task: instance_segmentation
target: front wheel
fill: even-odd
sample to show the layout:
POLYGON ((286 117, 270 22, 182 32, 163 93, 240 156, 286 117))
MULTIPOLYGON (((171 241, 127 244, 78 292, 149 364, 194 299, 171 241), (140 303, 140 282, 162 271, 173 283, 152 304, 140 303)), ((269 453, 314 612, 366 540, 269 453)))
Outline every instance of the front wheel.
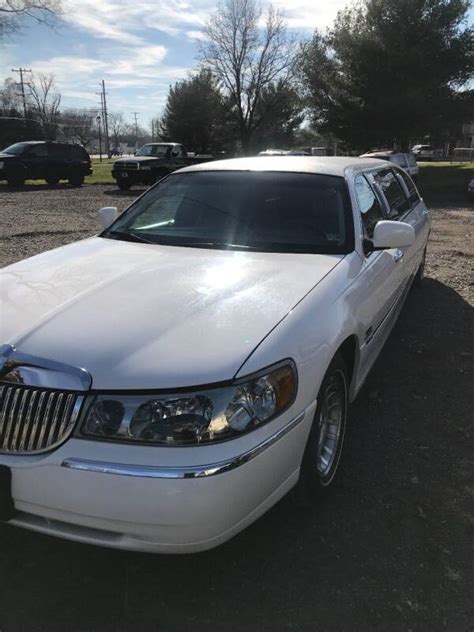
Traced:
POLYGON ((57 177, 47 177, 46 180, 47 184, 51 186, 54 186, 58 184, 60 179, 57 177))
POLYGON ((71 186, 75 187, 79 187, 83 185, 84 181, 84 175, 73 175, 68 179, 71 186))
POLYGON ((347 367, 341 355, 337 354, 331 363, 321 385, 314 419, 303 457, 300 473, 300 480, 298 485, 300 494, 306 501, 317 498, 325 493, 334 480, 338 469, 343 447, 345 434, 348 402, 348 376, 347 367))
POLYGON ((7 182, 10 187, 16 187, 23 186, 26 178, 23 176, 15 176, 7 178, 7 182))
POLYGON ((117 179, 117 184, 120 190, 129 190, 131 186, 131 182, 119 179, 118 181, 117 179))

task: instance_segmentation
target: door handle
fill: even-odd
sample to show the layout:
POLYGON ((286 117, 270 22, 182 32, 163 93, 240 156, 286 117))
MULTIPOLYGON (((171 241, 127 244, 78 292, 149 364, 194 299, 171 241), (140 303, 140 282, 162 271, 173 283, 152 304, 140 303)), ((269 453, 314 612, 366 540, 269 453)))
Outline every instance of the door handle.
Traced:
POLYGON ((403 259, 404 254, 401 250, 397 249, 396 249, 393 255, 393 259, 396 263, 403 259))

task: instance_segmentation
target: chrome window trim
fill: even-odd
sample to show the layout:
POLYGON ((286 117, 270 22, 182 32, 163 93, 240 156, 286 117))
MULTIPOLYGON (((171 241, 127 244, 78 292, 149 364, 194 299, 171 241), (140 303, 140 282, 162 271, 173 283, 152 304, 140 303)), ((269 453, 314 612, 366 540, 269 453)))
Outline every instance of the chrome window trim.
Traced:
POLYGON ((299 424, 305 417, 305 411, 303 411, 275 433, 246 452, 226 460, 203 465, 189 466, 161 466, 131 465, 87 460, 76 458, 65 458, 61 465, 65 468, 89 472, 142 478, 163 479, 187 479, 202 478, 224 473, 232 470, 250 461, 281 439, 299 424))

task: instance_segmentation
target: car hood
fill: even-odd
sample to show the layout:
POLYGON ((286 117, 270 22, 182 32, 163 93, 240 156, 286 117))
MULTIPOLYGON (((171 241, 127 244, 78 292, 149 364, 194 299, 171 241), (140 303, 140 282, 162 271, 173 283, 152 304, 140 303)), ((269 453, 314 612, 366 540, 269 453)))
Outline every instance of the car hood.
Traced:
POLYGON ((18 156, 13 156, 15 155, 0 152, 0 159, 3 160, 7 158, 10 159, 15 158, 18 156))
POLYGON ((161 162, 165 161, 165 157, 145 156, 133 156, 129 158, 123 158, 115 160, 113 164, 120 164, 134 162, 140 163, 147 162, 161 162))
POLYGON ((0 344, 10 344, 20 352, 86 369, 92 376, 92 387, 99 389, 138 389, 184 387, 232 379, 258 344, 344 256, 333 255, 287 254, 215 250, 131 243, 95 237, 36 256, 8 267, 0 272, 0 294, 3 304, 0 317, 0 344))

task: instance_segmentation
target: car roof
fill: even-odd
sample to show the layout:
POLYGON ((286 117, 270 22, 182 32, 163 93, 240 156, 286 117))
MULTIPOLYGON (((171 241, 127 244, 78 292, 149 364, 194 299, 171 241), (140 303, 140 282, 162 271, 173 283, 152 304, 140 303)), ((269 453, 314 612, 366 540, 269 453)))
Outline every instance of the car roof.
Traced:
POLYGON ((360 156, 362 158, 369 157, 380 158, 385 157, 390 158, 388 157, 396 155, 396 152, 390 151, 375 151, 373 152, 368 152, 360 156))
POLYGON ((15 143, 13 144, 25 144, 29 145, 44 144, 49 141, 42 140, 38 140, 36 141, 18 141, 15 143))
POLYGON ((35 140, 37 141, 19 141, 18 142, 13 144, 21 144, 32 145, 41 144, 69 146, 75 146, 83 148, 83 146, 78 143, 63 141, 40 140, 35 140))
POLYGON ((201 171, 258 171, 308 173, 344 177, 346 169, 351 168, 357 170, 372 169, 378 166, 388 167, 385 161, 377 161, 372 158, 367 159, 348 157, 324 157, 302 156, 260 156, 256 157, 230 159, 203 163, 180 169, 178 173, 201 171))

